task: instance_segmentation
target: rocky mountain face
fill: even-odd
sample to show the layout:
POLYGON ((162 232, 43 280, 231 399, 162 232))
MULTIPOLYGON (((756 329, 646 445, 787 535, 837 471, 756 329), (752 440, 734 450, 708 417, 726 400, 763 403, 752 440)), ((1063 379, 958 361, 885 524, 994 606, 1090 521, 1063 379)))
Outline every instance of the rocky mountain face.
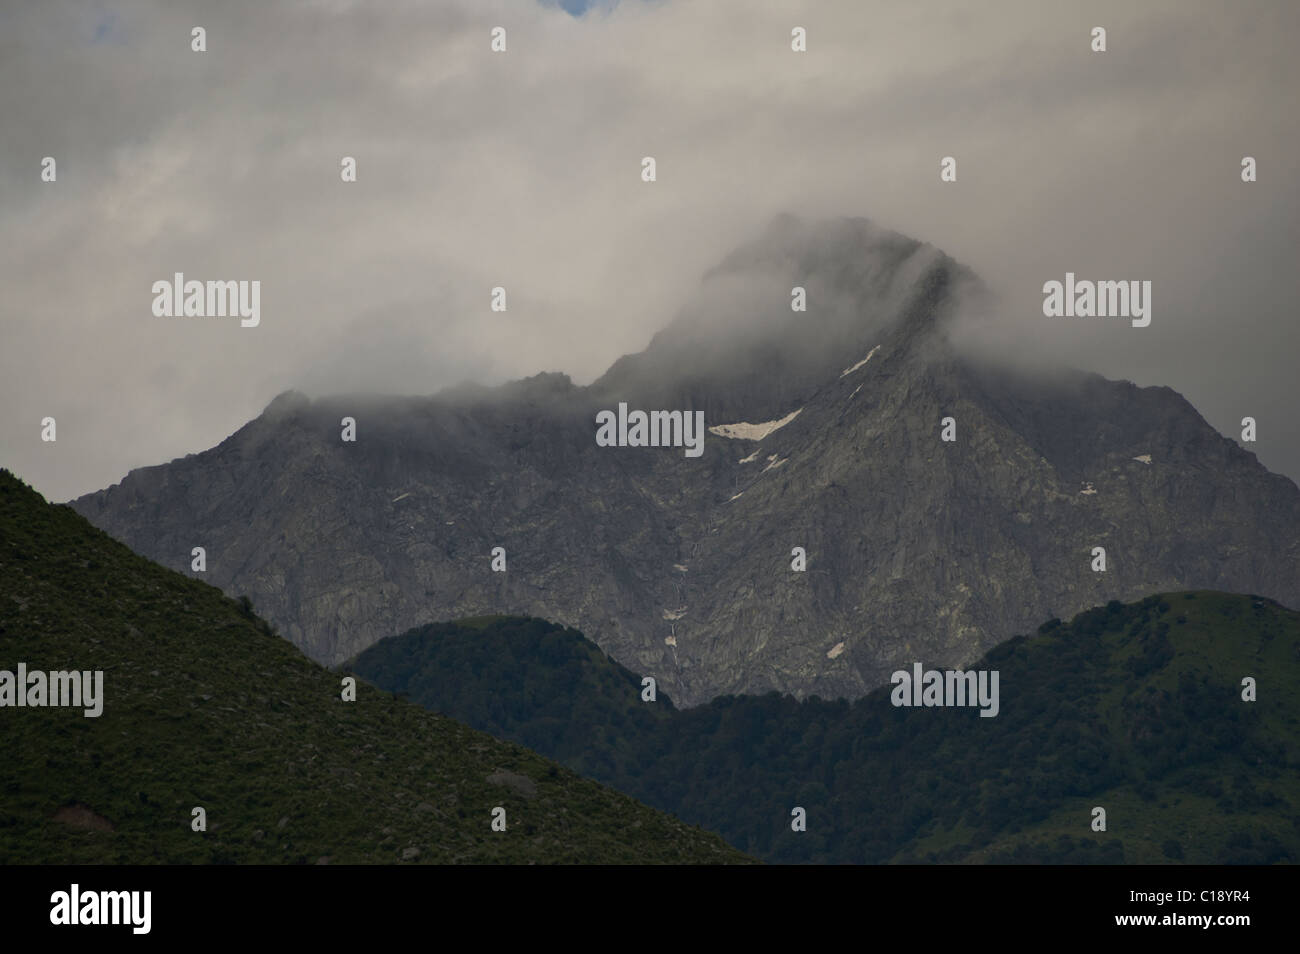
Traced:
POLYGON ((72 503, 89 520, 153 560, 189 572, 192 547, 206 548, 206 579, 232 594, 243 594, 291 640, 320 662, 337 663, 391 634, 434 620, 499 613, 539 616, 581 629, 624 666, 655 677, 680 705, 697 705, 719 694, 781 690, 798 695, 859 697, 906 665, 958 666, 974 660, 1005 635, 1112 600, 1190 587, 1250 592, 1300 606, 1300 488, 1212 429, 1179 394, 1075 371, 1036 375, 973 358, 951 342, 953 328, 986 302, 976 276, 935 249, 859 219, 810 224, 784 217, 705 276, 698 297, 639 354, 624 356, 588 388, 549 372, 497 388, 467 386, 420 398, 331 397, 313 401, 290 391, 218 447, 164 465, 132 471, 121 483, 72 503), (631 410, 703 410, 708 431, 698 458, 677 447, 598 447, 596 414, 622 402, 631 410), (793 286, 806 289, 807 312, 791 311, 793 286), (344 416, 356 419, 356 442, 340 439, 344 416), (952 417, 956 440, 941 441, 941 420, 952 417), (505 549, 505 573, 491 569, 495 547, 505 549), (1094 571, 1094 547, 1105 548, 1105 572, 1094 571), (806 570, 793 569, 795 547, 806 553, 806 570))

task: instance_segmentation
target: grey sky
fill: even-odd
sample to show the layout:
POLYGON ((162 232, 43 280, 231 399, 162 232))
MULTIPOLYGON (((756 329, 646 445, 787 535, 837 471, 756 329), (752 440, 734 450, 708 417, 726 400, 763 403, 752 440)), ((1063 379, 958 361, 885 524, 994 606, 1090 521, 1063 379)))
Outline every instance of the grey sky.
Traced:
POLYGON ((766 2, 722 0, 627 4, 579 18, 534 3, 476 0, 442 3, 46 0, 0 7, 0 461, 56 501, 117 482, 128 469, 207 449, 254 416, 281 390, 427 393, 469 377, 493 382, 553 369, 589 382, 622 353, 639 350, 693 292, 702 273, 782 210, 807 218, 857 214, 945 249, 1005 295, 1006 306, 987 334, 1025 362, 1057 360, 1182 392, 1218 430, 1236 438, 1243 415, 1259 419, 1259 459, 1300 480, 1296 309, 1300 223, 1295 95, 1300 86, 1300 5, 1292 2, 766 2), (1070 271, 1091 279, 1151 279, 1153 323, 1044 319, 1041 285, 1070 271), (181 270, 188 278, 261 280, 262 325, 244 330, 236 319, 172 319, 153 316, 151 284, 181 270), (1260 182, 1240 182, 1241 156, 1257 157, 1260 182), (1109 52, 1089 52, 1089 30, 1107 27, 1109 52), (509 312, 488 310, 493 285, 508 288, 509 312), (489 53, 489 30, 507 28, 508 53, 489 53), (958 182, 939 182, 939 159, 957 157, 958 182), (359 182, 340 182, 342 156, 357 157, 359 182), (808 53, 790 52, 791 27, 808 29, 808 53), (58 183, 40 182, 41 157, 57 158, 58 183), (657 158, 658 183, 639 181, 643 155, 657 158), (191 27, 206 27, 208 53, 190 52, 191 27), (40 441, 40 420, 58 419, 58 443, 40 441))

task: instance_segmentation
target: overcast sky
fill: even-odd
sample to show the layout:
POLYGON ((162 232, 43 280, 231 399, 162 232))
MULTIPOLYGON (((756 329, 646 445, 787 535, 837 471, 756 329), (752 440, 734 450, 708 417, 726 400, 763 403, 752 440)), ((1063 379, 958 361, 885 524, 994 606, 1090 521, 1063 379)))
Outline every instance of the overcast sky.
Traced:
POLYGON ((1300 2, 944 2, 689 0, 607 3, 465 0, 461 2, 0 0, 0 461, 56 501, 118 482, 128 470, 210 448, 255 415, 280 391, 429 393, 469 377, 491 383, 553 369, 586 384, 621 354, 641 349, 697 286, 702 273, 783 210, 805 217, 859 215, 938 246, 977 271, 1006 300, 993 333, 1026 361, 1059 361, 1182 392, 1219 431, 1237 438, 1244 415, 1259 419, 1258 455, 1267 466, 1300 480, 1297 293, 1300 216, 1296 92, 1300 87, 1300 2), (1153 281, 1152 325, 1044 318, 1042 284, 1069 271, 1083 278, 1153 281), (261 321, 155 318, 151 285, 180 271, 190 278, 261 281, 261 321), (489 310, 489 290, 507 287, 509 312, 489 310), (939 160, 957 158, 958 182, 940 183, 939 160), (1241 157, 1257 158, 1259 182, 1241 182, 1241 157), (357 158, 358 182, 341 182, 341 157, 357 158), (641 157, 656 157, 658 182, 641 182, 641 157), (507 53, 489 51, 492 27, 507 29, 507 53), (1090 51, 1092 27, 1107 28, 1107 53, 1090 51), (40 441, 42 417, 57 418, 57 443, 40 441), (794 26, 807 28, 807 53, 789 49, 794 26), (207 53, 191 52, 192 27, 206 28, 207 53), (57 182, 41 182, 42 157, 56 157, 57 182))

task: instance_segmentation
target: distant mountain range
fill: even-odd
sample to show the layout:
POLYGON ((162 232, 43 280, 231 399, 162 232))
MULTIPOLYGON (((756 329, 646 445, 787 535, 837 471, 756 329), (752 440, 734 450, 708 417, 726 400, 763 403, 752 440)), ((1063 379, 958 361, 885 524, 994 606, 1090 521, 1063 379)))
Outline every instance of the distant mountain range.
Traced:
MULTIPOLYGON (((308 660, 240 602, 135 555, 66 507, 50 505, 7 471, 0 470, 0 738, 0 864, 379 863, 726 863, 751 861, 708 832, 685 825, 522 748, 478 732, 360 683, 353 703, 342 700, 342 677, 308 660), (22 667, 31 672, 102 672, 101 713, 87 718, 82 707, 16 707, 12 678, 22 667), (205 811, 206 831, 194 831, 196 807, 205 811), (504 831, 491 828, 496 807, 504 810, 504 831)), ((24 699, 50 700, 43 683, 24 699)))
POLYGON ((975 276, 938 250, 859 219, 806 224, 787 216, 706 274, 696 298, 639 354, 624 356, 587 388, 553 372, 494 388, 466 385, 425 398, 279 396, 261 415, 210 451, 131 472, 120 484, 72 502, 92 523, 165 566, 189 572, 193 547, 206 548, 205 578, 231 595, 244 595, 314 660, 336 665, 386 636, 437 619, 508 613, 543 617, 580 628, 628 669, 653 676, 682 706, 700 705, 721 694, 778 691, 856 699, 914 662, 955 666, 972 661, 1009 634, 1110 601, 1187 588, 1248 592, 1300 606, 1300 488, 1212 429, 1179 394, 1070 370, 1037 374, 1002 367, 954 345, 954 330, 989 301, 975 276), (622 404, 629 410, 703 411, 709 431, 699 458, 672 447, 597 447, 596 415, 622 404), (355 419, 356 442, 341 440, 344 417, 355 419), (497 547, 504 551, 505 573, 491 569, 497 547), (1097 547, 1105 549, 1105 572, 1093 570, 1097 547), (791 308, 802 288, 808 310, 791 308))
POLYGON ((706 705, 678 711, 666 697, 644 702, 641 677, 614 662, 578 632, 539 620, 501 617, 428 625, 379 642, 362 653, 349 669, 386 690, 530 748, 686 820, 720 832, 741 849, 773 862, 1131 863, 1266 864, 1300 859, 1300 614, 1258 597, 1202 591, 1156 595, 1128 605, 1115 602, 1002 643, 973 667, 1000 672, 1000 712, 984 719, 972 708, 895 708, 889 686, 851 703, 777 695, 721 697, 706 705), (1256 702, 1243 699, 1245 677, 1255 679, 1256 702), (792 828, 795 808, 806 812, 806 831, 792 828), (1092 829, 1098 807, 1105 811, 1105 831, 1092 829))

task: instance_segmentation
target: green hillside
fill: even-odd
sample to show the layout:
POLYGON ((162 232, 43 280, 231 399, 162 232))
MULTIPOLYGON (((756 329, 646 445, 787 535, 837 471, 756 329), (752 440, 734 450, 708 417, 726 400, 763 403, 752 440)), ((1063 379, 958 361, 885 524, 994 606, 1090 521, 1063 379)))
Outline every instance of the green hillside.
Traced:
POLYGON ((657 807, 720 832, 739 848, 768 860, 790 862, 1270 863, 1300 860, 1300 775, 1297 771, 1300 705, 1300 615, 1262 598, 1209 592, 1157 595, 1134 604, 1110 604, 1006 642, 969 668, 1000 671, 1000 714, 982 719, 974 708, 894 708, 888 687, 853 703, 781 696, 727 697, 679 712, 661 695, 655 704, 640 701, 640 677, 617 665, 577 632, 538 620, 507 618, 427 626, 379 642, 353 662, 361 677, 501 737, 513 739, 657 807), (1258 702, 1243 702, 1241 681, 1248 675, 1258 681, 1258 702), (791 808, 807 809, 807 831, 791 831, 791 808), (1107 831, 1092 831, 1092 808, 1107 812, 1107 831))
POLYGON ((215 588, 137 557, 66 507, 51 505, 6 471, 0 471, 0 670, 103 670, 103 715, 88 719, 81 708, 0 708, 0 863, 334 863, 453 862, 713 863, 750 861, 715 836, 666 816, 525 750, 361 684, 354 703, 341 701, 341 676, 311 662, 242 606, 215 588), (192 808, 206 809, 207 832, 191 831, 192 808), (491 830, 492 810, 505 807, 507 830, 491 830))

